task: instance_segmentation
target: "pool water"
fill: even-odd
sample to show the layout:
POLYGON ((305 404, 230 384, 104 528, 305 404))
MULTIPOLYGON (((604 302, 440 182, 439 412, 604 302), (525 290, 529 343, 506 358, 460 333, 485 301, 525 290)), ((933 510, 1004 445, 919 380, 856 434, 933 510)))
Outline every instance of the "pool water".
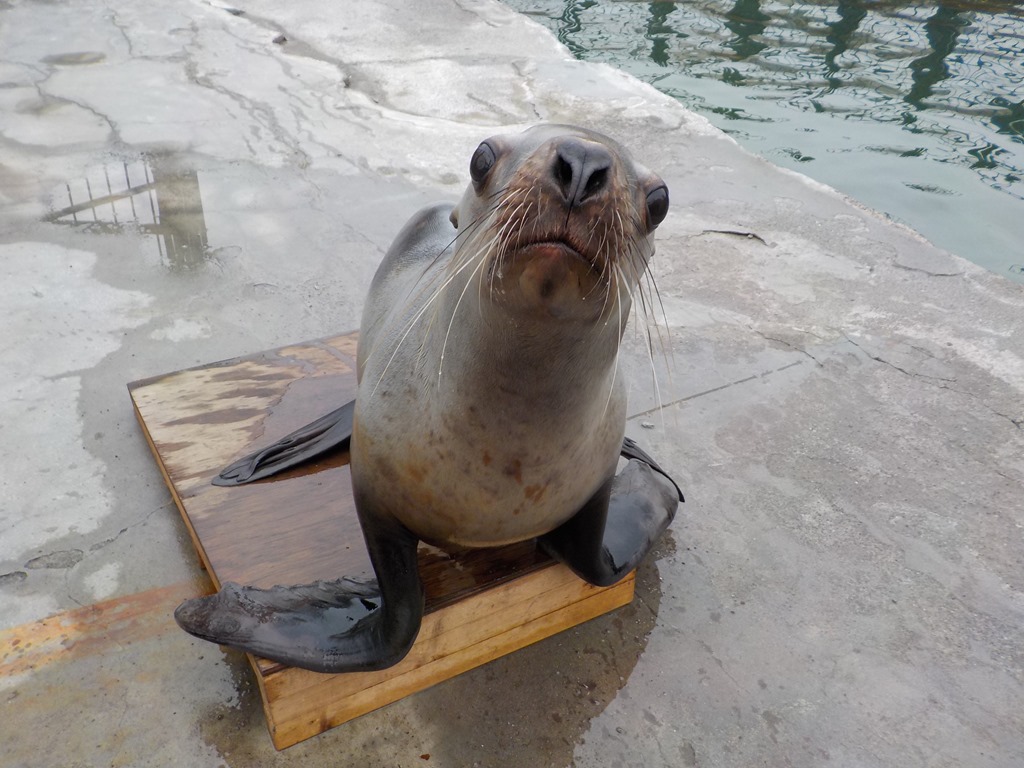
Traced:
POLYGON ((1023 3, 972 1, 918 4, 861 0, 832 3, 695 0, 673 2, 506 0, 507 4, 549 27, 578 58, 611 63, 656 87, 707 118, 749 150, 827 184, 921 232, 935 244, 1009 278, 1024 283, 1024 16, 1023 3))

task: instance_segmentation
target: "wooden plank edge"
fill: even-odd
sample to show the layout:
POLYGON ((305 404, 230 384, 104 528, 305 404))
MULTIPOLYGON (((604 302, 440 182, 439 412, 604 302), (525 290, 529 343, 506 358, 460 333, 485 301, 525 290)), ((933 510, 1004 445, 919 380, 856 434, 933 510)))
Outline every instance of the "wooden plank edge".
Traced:
POLYGON ((347 352, 334 345, 344 339, 351 339, 358 342, 359 330, 355 329, 350 331, 284 345, 260 352, 244 354, 210 363, 200 364, 139 379, 128 383, 127 386, 130 392, 160 382, 177 374, 186 374, 233 366, 248 362, 262 362, 273 356, 287 357, 282 354, 285 350, 307 347, 322 349, 326 347, 342 355, 338 360, 349 365, 355 371, 356 354, 347 352))
POLYGON ((219 591, 221 586, 212 567, 210 560, 194 527, 182 501, 151 435, 134 395, 130 390, 134 412, 164 480, 191 538, 202 565, 213 583, 215 590, 219 591))
MULTIPOLYGON (((268 729, 276 749, 281 750, 460 674, 628 604, 634 596, 635 578, 632 574, 618 584, 597 591, 582 600, 571 603, 560 609, 537 616, 496 635, 482 639, 461 649, 378 684, 343 696, 322 706, 305 706, 305 712, 288 717, 286 713, 289 702, 285 700, 272 701, 267 698, 263 681, 257 673, 268 729)), ((322 685, 322 694, 328 694, 334 686, 349 688, 348 681, 339 681, 344 675, 329 676, 322 685)), ((309 699, 306 691, 299 693, 299 699, 309 699)))

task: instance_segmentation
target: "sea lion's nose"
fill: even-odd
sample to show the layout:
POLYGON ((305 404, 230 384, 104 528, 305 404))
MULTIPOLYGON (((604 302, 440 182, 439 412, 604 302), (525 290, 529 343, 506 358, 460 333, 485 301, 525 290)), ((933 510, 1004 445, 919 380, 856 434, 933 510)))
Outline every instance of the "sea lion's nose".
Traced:
POLYGON ((601 193, 608 185, 612 159, 611 153, 602 145, 572 137, 563 139, 557 146, 552 171, 555 180, 566 202, 571 207, 577 207, 587 200, 601 193))

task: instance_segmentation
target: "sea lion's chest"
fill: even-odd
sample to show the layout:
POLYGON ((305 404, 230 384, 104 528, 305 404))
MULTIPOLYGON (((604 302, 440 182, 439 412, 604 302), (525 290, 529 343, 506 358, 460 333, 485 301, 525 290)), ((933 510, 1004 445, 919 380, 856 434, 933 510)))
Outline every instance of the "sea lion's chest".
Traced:
POLYGON ((622 418, 615 407, 607 418, 573 424, 571 419, 543 419, 536 413, 504 407, 502 403, 466 402, 461 410, 439 409, 429 400, 410 390, 377 392, 386 408, 358 406, 352 441, 352 470, 358 498, 397 518, 422 539, 441 546, 476 547, 500 545, 537 536, 552 530, 577 512, 613 471, 622 437, 622 418))

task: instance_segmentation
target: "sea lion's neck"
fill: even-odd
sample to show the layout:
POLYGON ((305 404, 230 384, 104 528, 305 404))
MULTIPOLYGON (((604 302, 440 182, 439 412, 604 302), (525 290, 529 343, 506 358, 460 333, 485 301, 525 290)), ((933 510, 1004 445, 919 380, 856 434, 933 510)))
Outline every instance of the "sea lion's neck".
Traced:
POLYGON ((614 385, 622 383, 615 371, 621 334, 618 316, 606 321, 588 324, 514 317, 492 306, 477 306, 472 301, 469 306, 461 306, 457 314, 440 328, 436 326, 432 333, 448 333, 448 341, 435 337, 427 347, 432 350, 444 350, 444 356, 436 361, 436 385, 440 402, 460 413, 472 402, 485 411, 500 404, 501 409, 528 412, 531 418, 575 421, 599 418, 606 407, 614 385))

